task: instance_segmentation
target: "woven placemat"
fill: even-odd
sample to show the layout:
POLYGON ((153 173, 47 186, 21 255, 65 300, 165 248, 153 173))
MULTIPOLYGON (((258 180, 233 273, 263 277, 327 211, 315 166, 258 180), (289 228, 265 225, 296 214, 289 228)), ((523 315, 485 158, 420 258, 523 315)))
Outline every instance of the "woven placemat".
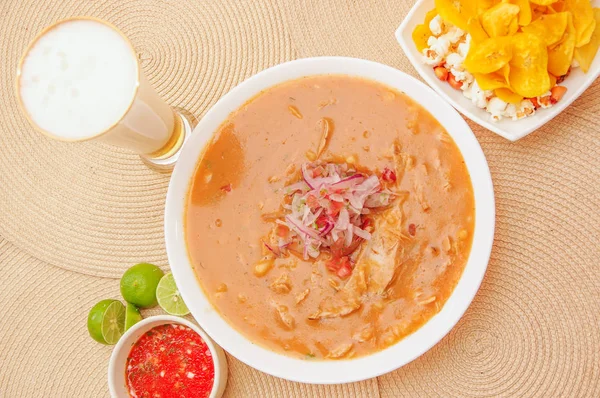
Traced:
MULTIPOLYGON (((376 60, 415 74, 392 35, 413 2, 400 1, 282 0, 143 1, 5 0, 0 5, 0 40, 4 51, 0 66, 0 270, 0 302, 6 312, 0 325, 0 397, 107 396, 106 371, 110 348, 93 343, 84 328, 88 309, 99 299, 118 296, 118 278, 127 267, 143 259, 167 268, 162 231, 162 216, 168 176, 149 171, 134 154, 96 143, 66 144, 49 140, 32 130, 17 109, 13 91, 15 66, 25 44, 44 26, 71 15, 92 15, 111 21, 129 36, 138 52, 142 67, 156 89, 172 105, 185 107, 200 117, 222 94, 247 77, 267 67, 293 58, 320 55, 347 55, 376 60)), ((268 377, 229 357, 231 375, 227 397, 567 396, 600 397, 600 183, 600 85, 597 81, 584 95, 556 119, 532 135, 513 144, 471 123, 488 159, 494 180, 497 203, 497 234, 488 273, 474 303, 448 337, 416 361, 395 372, 370 381, 342 386, 308 386, 268 377)))

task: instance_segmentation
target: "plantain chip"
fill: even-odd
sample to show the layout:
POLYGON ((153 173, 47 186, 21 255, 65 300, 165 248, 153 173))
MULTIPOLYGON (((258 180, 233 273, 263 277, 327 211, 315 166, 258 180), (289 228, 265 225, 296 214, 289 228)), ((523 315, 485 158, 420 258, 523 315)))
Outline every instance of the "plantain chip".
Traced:
POLYGON ((496 37, 494 38, 489 38, 479 43, 472 43, 468 53, 464 61, 465 68, 472 73, 489 73, 497 71, 509 62, 512 56, 512 50, 511 39, 508 37, 496 37))
POLYGON ((412 33, 412 39, 416 47, 419 52, 428 47, 428 42, 427 44, 429 38, 432 34, 430 30, 428 25, 422 24, 416 26, 412 33))
POLYGON ((538 4, 536 5, 546 6, 554 3, 558 1, 559 0, 531 0, 531 3, 538 4))
POLYGON ((525 26, 531 23, 532 17, 532 12, 531 5, 529 0, 511 0, 511 3, 516 5, 519 7, 518 22, 519 26, 525 26))
POLYGON ((519 103, 523 100, 523 96, 520 95, 513 92, 511 89, 507 88, 498 88, 494 90, 495 95, 503 101, 509 103, 519 103))
POLYGON ((442 19, 453 24, 463 30, 467 30, 467 23, 469 18, 477 16, 476 0, 435 0, 435 7, 442 19))
POLYGON ((548 71, 555 76, 564 76, 568 71, 572 62, 576 40, 576 31, 573 22, 573 18, 570 12, 566 12, 567 16, 567 29, 560 41, 554 45, 548 48, 548 71))
POLYGON ((565 5, 564 0, 560 0, 548 6, 548 12, 555 13, 566 11, 565 9, 565 5))
POLYGON ((477 17, 471 17, 467 23, 468 27, 467 30, 470 35, 473 42, 478 43, 482 42, 490 37, 488 35, 481 25, 477 17))
POLYGON ((600 8, 594 8, 593 10, 596 23, 594 31, 591 36, 589 42, 585 45, 575 49, 574 56, 583 71, 583 72, 587 73, 591 65, 600 45, 600 8))
POLYGON ((519 26, 517 16, 520 9, 518 5, 507 3, 500 3, 485 11, 481 16, 481 24, 486 32, 490 37, 509 36, 517 32, 519 26))
POLYGON ((508 88, 509 86, 508 82, 502 74, 498 72, 491 72, 493 73, 481 74, 474 74, 474 77, 477 83, 482 90, 494 90, 500 88, 508 88))
POLYGON ((509 80, 512 91, 526 98, 536 97, 546 92, 550 89, 550 80, 547 68, 548 62, 548 54, 545 43, 538 36, 525 32, 521 32, 514 35, 512 39, 512 57, 510 64, 509 80))
POLYGON ((522 31, 533 34, 544 40, 547 46, 553 45, 559 42, 562 38, 567 28, 568 18, 568 12, 559 12, 561 13, 549 14, 540 16, 539 18, 532 22, 527 26, 522 26, 522 31))
POLYGON ((565 9, 573 14, 573 23, 576 33, 576 39, 575 46, 580 47, 588 43, 594 28, 590 29, 590 25, 594 23, 594 14, 590 0, 565 0, 565 9))

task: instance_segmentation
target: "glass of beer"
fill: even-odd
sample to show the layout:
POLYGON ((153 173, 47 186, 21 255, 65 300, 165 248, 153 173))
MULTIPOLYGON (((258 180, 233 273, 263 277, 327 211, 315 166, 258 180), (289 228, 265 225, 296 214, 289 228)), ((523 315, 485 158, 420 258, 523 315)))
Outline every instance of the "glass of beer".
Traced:
POLYGON ((174 165, 183 142, 194 126, 196 120, 185 111, 172 108, 159 97, 142 72, 134 49, 128 39, 115 27, 107 22, 92 17, 77 17, 57 22, 43 30, 28 46, 18 66, 16 83, 19 102, 29 122, 39 131, 53 138, 64 141, 84 141, 96 139, 137 152, 148 163, 159 168, 168 169, 174 165))

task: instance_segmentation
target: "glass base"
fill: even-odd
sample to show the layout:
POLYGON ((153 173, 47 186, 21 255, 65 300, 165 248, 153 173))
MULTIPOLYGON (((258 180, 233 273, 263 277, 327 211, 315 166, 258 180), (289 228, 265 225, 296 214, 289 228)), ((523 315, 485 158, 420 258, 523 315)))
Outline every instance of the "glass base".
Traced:
POLYGON ((146 155, 139 155, 147 166, 160 172, 170 172, 174 167, 179 157, 182 147, 186 140, 191 134, 198 122, 196 118, 192 114, 185 110, 180 108, 174 108, 175 117, 179 118, 178 123, 181 123, 181 128, 180 137, 174 146, 174 150, 170 151, 165 155, 154 157, 146 155))

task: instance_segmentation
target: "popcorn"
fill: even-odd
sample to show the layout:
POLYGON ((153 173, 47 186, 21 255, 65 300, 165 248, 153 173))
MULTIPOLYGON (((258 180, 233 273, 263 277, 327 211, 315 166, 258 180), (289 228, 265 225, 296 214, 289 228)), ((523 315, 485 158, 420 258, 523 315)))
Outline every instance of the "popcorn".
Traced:
POLYGON ((466 97, 470 99, 473 104, 479 108, 485 109, 487 106, 487 92, 486 92, 480 88, 475 80, 472 85, 470 85, 468 89, 463 91, 463 93, 466 97))
POLYGON ((510 104, 507 104, 506 108, 503 113, 503 116, 506 117, 510 118, 514 120, 517 120, 517 106, 514 104, 508 103, 510 104))
MULTIPOLYGON (((451 68, 450 71, 455 77, 457 81, 465 83, 469 85, 474 82, 474 78, 472 74, 465 70, 461 70, 453 68, 451 68)), ((462 87, 464 92, 465 88, 467 87, 462 87)))
POLYGON ((445 27, 444 21, 441 19, 440 15, 436 15, 430 22, 429 24, 429 28, 433 35, 437 36, 441 35, 444 31, 445 27))
POLYGON ((535 107, 531 101, 529 100, 522 100, 517 111, 515 116, 512 116, 512 120, 518 120, 525 117, 532 115, 535 113, 535 107))
POLYGON ((465 32, 459 28, 453 26, 448 29, 448 32, 444 34, 439 37, 440 39, 443 38, 447 40, 452 44, 456 44, 457 43, 462 39, 465 34, 465 32))
POLYGON ((459 56, 460 55, 464 58, 466 57, 470 47, 470 35, 467 35, 467 40, 464 42, 459 44, 457 48, 458 52, 459 56))
POLYGON ((485 106, 486 111, 490 113, 492 121, 498 121, 502 119, 507 108, 508 104, 499 98, 497 97, 492 97, 489 101, 486 107, 485 106))
POLYGON ((425 48, 422 53, 423 57, 423 61, 425 64, 433 66, 437 66, 441 64, 443 60, 443 56, 434 51, 429 48, 425 48))
POLYGON ((464 70, 463 64, 464 58, 460 54, 456 53, 451 53, 446 56, 445 64, 444 66, 448 69, 453 69, 461 71, 464 70))
POLYGON ((446 37, 442 36, 436 38, 432 36, 428 40, 428 45, 430 49, 434 51, 441 56, 444 57, 449 53, 451 42, 446 37))
POLYGON ((551 92, 549 91, 542 95, 537 97, 537 101, 541 108, 545 109, 550 107, 553 105, 551 101, 551 92))

